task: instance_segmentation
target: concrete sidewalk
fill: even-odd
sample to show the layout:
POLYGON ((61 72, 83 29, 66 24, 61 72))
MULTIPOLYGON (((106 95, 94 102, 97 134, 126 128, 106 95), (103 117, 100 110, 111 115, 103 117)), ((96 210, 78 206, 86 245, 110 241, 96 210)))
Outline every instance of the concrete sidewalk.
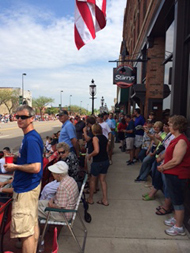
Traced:
MULTIPOLYGON (((140 168, 140 163, 130 166, 126 166, 126 161, 129 158, 127 154, 120 151, 118 143, 116 144, 113 157, 113 165, 110 166, 107 177, 108 188, 109 206, 107 207, 96 203, 101 197, 101 191, 94 195, 94 204, 89 206, 89 212, 92 217, 92 223, 85 223, 88 231, 85 253, 153 253, 190 253, 190 239, 189 235, 172 237, 165 234, 164 230, 169 227, 166 227, 163 222, 165 219, 170 218, 170 215, 159 216, 155 214, 155 208, 161 204, 164 200, 162 192, 158 193, 155 200, 151 201, 142 201, 142 194, 147 192, 148 189, 144 187, 144 183, 135 183, 134 180, 137 176, 140 168)), ((77 247, 73 239, 68 232, 67 228, 63 228, 58 240, 60 253, 74 253, 80 252, 77 247)), ((74 226, 76 233, 82 243, 82 232, 76 219, 74 226)), ((83 208, 79 209, 83 217, 83 208)))

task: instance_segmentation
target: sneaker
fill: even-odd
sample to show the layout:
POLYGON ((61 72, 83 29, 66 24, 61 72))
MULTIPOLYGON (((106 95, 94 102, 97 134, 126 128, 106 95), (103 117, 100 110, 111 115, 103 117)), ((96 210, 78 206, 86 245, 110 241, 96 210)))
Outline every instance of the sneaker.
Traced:
POLYGON ((132 161, 130 161, 126 164, 129 165, 133 165, 135 163, 132 161))
POLYGON ((168 226, 172 226, 171 227, 175 225, 176 223, 176 219, 173 217, 172 217, 169 219, 164 221, 164 224, 168 226))
POLYGON ((134 163, 138 161, 137 160, 135 157, 133 160, 134 163))
POLYGON ((109 160, 109 163, 111 166, 113 162, 111 161, 113 160, 109 160))
POLYGON ((129 160, 127 161, 125 162, 128 163, 131 161, 129 160))
POLYGON ((176 227, 175 225, 170 228, 165 230, 165 233, 168 235, 173 236, 180 235, 184 235, 182 236, 186 235, 186 233, 183 227, 176 227))

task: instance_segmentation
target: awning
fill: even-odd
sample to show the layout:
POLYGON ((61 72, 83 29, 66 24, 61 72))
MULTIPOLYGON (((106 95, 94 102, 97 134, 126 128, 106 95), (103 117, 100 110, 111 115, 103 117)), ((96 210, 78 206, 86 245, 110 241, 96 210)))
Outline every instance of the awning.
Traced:
POLYGON ((139 106, 140 102, 141 101, 144 106, 146 91, 146 89, 144 84, 136 84, 134 85, 130 88, 130 98, 134 100, 139 106))

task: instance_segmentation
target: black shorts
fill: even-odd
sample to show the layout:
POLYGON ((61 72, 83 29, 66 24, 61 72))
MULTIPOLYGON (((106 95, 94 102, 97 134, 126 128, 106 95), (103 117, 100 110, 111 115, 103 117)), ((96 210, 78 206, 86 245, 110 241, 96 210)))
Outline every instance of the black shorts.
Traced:
POLYGON ((107 161, 95 162, 94 161, 91 165, 91 175, 96 176, 98 176, 100 174, 107 174, 107 172, 109 165, 109 160, 105 160, 107 161))

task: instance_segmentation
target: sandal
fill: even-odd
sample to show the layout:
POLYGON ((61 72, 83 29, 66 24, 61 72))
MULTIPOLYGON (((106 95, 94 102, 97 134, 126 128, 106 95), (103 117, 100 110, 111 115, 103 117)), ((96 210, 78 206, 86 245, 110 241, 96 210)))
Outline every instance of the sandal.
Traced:
POLYGON ((162 210, 162 206, 159 206, 155 209, 159 211, 161 208, 162 210))
POLYGON ((141 196, 144 198, 150 194, 148 193, 146 193, 141 196))
POLYGON ((164 215, 172 213, 172 210, 171 209, 167 210, 165 208, 161 207, 159 211, 158 209, 155 213, 158 215, 164 215), (163 211, 164 212, 161 211, 162 209, 163 211))
POLYGON ((155 199, 153 195, 153 197, 149 197, 149 195, 147 195, 141 199, 145 200, 143 201, 147 201, 154 200, 155 199))

